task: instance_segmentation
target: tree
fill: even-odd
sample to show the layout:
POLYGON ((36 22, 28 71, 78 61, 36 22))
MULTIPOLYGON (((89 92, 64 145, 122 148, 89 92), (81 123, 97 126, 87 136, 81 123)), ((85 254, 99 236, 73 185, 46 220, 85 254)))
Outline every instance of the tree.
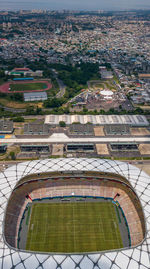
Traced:
POLYGON ((34 107, 32 106, 28 106, 26 110, 26 114, 29 115, 34 115, 35 114, 34 107))
POLYGON ((88 111, 89 110, 85 107, 83 107, 83 113, 87 113, 88 111))
POLYGON ((134 110, 135 115, 136 114, 143 114, 144 112, 142 108, 138 107, 134 110))
POLYGON ((99 113, 101 114, 105 114, 105 111, 102 109, 100 109, 99 113))
POLYGON ((1 78, 5 77, 5 73, 4 70, 0 70, 0 78, 1 78))
POLYGON ((65 107, 64 106, 63 111, 65 114, 69 114, 70 110, 69 111, 69 107, 65 107))
POLYGON ((90 63, 82 63, 80 64, 75 65, 77 66, 71 67, 70 65, 62 68, 63 69, 59 70, 59 78, 64 81, 64 83, 76 93, 82 88, 86 85, 87 81, 93 78, 95 74, 98 78, 99 76, 99 66, 98 64, 90 63), (83 86, 80 88, 81 84, 83 86))
POLYGON ((115 109, 114 108, 110 108, 109 111, 110 115, 111 114, 115 113, 115 109))
POLYGON ((15 101, 19 101, 22 102, 23 100, 23 94, 21 93, 13 93, 15 94, 10 94, 9 96, 11 100, 15 101))
POLYGON ((44 107, 49 108, 53 108, 60 107, 63 103, 64 99, 62 98, 50 98, 52 99, 49 98, 48 100, 44 101, 44 107))
POLYGON ((42 108, 41 108, 37 106, 36 111, 36 113, 37 115, 42 114, 42 108))
POLYGON ((59 124, 60 127, 66 127, 66 123, 64 121, 60 121, 59 124))
POLYGON ((10 156, 12 160, 15 160, 16 159, 15 152, 11 151, 13 152, 10 152, 10 156))
POLYGON ((24 122, 24 117, 20 116, 13 118, 13 121, 16 122, 24 122))

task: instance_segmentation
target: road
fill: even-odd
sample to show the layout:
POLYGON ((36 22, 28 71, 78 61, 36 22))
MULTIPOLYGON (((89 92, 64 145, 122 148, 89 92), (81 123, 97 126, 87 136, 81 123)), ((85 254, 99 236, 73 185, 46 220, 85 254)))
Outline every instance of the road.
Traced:
POLYGON ((1 105, 0 104, 0 108, 3 108, 5 112, 6 111, 14 113, 22 113, 26 112, 26 109, 17 109, 13 108, 5 107, 1 105))
POLYGON ((124 142, 128 143, 132 142, 143 143, 150 143, 150 137, 89 137, 77 138, 73 138, 69 137, 63 133, 55 133, 50 136, 51 137, 45 138, 16 138, 4 139, 0 139, 0 143, 16 143, 20 144, 29 143, 106 143, 119 142, 123 143, 124 142))
POLYGON ((53 73, 55 79, 56 79, 59 86, 59 91, 56 96, 58 98, 64 97, 63 96, 65 93, 66 86, 63 82, 63 81, 58 78, 58 74, 56 70, 55 69, 51 69, 51 70, 53 73))
POLYGON ((59 85, 59 91, 56 96, 58 98, 64 97, 63 96, 65 93, 66 85, 63 83, 64 82, 56 77, 56 79, 59 85))

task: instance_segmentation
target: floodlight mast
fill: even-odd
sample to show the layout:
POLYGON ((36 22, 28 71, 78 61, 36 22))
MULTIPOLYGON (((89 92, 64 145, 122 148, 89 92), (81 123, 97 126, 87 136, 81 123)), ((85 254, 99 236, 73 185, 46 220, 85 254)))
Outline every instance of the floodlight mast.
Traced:
POLYGON ((120 194, 118 193, 114 196, 113 200, 115 200, 115 198, 120 196, 120 194))
POLYGON ((31 200, 32 202, 32 199, 30 195, 28 194, 27 193, 26 198, 31 200))

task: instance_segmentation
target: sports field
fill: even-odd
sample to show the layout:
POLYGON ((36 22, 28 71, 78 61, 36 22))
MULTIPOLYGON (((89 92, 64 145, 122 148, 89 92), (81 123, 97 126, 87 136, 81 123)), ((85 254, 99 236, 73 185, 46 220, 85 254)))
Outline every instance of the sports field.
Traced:
POLYGON ((20 83, 13 84, 15 83, 11 84, 10 85, 10 91, 30 91, 43 90, 47 88, 47 87, 46 83, 34 82, 36 83, 31 82, 33 83, 24 83, 24 84, 22 83, 18 84, 20 83))
POLYGON ((26 250, 39 251, 46 252, 69 253, 92 252, 115 249, 118 249, 123 247, 121 236, 119 229, 118 221, 118 217, 115 210, 115 205, 110 202, 80 202, 76 203, 72 202, 63 202, 61 203, 37 203, 32 205, 30 220, 27 237, 26 250))

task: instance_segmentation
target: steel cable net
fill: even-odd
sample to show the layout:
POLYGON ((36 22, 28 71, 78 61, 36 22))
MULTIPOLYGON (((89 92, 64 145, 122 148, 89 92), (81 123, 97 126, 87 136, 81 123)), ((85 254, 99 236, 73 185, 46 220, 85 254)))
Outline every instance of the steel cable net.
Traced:
POLYGON ((41 160, 21 163, 13 166, 0 173, 0 268, 5 269, 109 269, 107 268, 116 269, 150 269, 150 177, 143 171, 127 163, 109 160, 91 159, 83 159, 61 159, 41 160), (80 255, 58 255, 38 254, 23 252, 9 248, 6 244, 3 237, 3 225, 4 215, 6 210, 7 202, 17 182, 23 177, 33 173, 52 172, 54 171, 100 171, 118 174, 125 177, 131 184, 140 199, 144 212, 147 232, 144 241, 139 246, 125 250, 121 250, 96 254, 80 255))

